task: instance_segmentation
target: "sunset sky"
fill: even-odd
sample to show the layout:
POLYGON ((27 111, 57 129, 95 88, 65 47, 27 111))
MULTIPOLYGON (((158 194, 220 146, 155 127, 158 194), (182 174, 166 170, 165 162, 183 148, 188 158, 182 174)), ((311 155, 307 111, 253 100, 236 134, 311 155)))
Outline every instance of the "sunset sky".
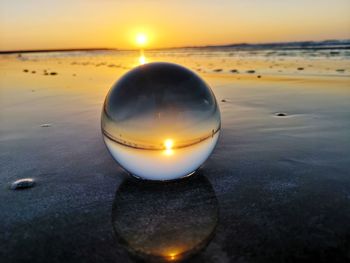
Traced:
POLYGON ((342 39, 350 38, 350 0, 204 0, 100 0, 59 0, 55 1, 47 0, 0 0, 0 50, 38 49, 83 48, 101 47, 126 49, 135 48, 135 36, 141 32, 147 35, 149 48, 235 43, 248 42, 252 43, 265 42, 311 40, 342 39))

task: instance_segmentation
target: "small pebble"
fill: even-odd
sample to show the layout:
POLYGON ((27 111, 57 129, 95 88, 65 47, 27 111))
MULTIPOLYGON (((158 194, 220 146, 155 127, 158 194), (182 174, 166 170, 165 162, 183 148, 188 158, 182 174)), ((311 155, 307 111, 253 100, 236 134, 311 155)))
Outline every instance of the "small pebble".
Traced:
POLYGON ((250 74, 253 74, 257 71, 253 70, 247 70, 249 71, 245 71, 250 74))
POLYGON ((30 72, 33 74, 34 74, 37 72, 35 71, 30 72))
POLYGON ((27 72, 26 73, 30 71, 28 69, 24 69, 23 72, 27 72))
POLYGON ((217 72, 221 72, 223 70, 221 69, 215 69, 212 71, 217 72))
POLYGON ((275 115, 279 117, 284 117, 288 115, 285 113, 276 113, 275 115))
POLYGON ((59 73, 55 72, 50 72, 50 75, 57 75, 59 73))
POLYGON ((51 127, 51 124, 47 123, 48 124, 41 124, 40 127, 51 127))
POLYGON ((35 183, 34 179, 30 178, 22 178, 24 179, 20 179, 12 183, 10 189, 13 190, 20 190, 30 188, 34 186, 35 184, 35 183))
POLYGON ((238 73, 238 70, 237 69, 233 69, 229 72, 234 73, 238 73))
POLYGON ((226 102, 226 100, 224 99, 222 99, 221 102, 226 102))
POLYGON ((303 67, 299 67, 299 68, 296 69, 300 71, 304 70, 304 68, 303 67))
POLYGON ((338 69, 335 71, 340 72, 345 72, 345 69, 338 69))
POLYGON ((258 75, 257 78, 261 78, 261 75, 258 75))

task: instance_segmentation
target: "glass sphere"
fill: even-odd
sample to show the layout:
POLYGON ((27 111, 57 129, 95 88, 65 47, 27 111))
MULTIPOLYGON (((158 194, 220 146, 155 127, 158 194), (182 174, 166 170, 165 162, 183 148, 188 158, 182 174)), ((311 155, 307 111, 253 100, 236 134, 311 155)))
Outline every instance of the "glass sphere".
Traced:
POLYGON ((216 99, 210 88, 198 75, 186 68, 176 64, 159 62, 141 65, 129 71, 112 87, 107 96, 104 103, 101 120, 102 131, 105 143, 113 158, 126 170, 136 177, 152 180, 172 180, 192 174, 209 156, 216 145, 219 135, 221 122, 220 113, 216 99))

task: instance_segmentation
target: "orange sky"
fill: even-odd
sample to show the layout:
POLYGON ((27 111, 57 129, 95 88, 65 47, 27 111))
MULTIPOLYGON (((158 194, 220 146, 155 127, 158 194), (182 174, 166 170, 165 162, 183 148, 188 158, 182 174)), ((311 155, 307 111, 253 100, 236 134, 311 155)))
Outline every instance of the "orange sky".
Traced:
POLYGON ((65 0, 50 1, 46 0, 28 0, 24 1, 0 0, 0 50, 37 49, 105 47, 126 49, 135 48, 135 35, 139 32, 145 32, 149 39, 148 48, 250 42, 263 42, 338 39, 350 38, 350 0, 344 0, 205 0, 127 0, 77 0, 73 1, 65 0))

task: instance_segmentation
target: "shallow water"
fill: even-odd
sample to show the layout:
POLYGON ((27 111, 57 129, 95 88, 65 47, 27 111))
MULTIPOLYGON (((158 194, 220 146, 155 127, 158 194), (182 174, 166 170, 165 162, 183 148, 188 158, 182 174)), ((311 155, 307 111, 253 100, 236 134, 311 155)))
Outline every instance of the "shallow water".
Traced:
POLYGON ((233 47, 221 48, 188 48, 164 50, 146 50, 145 52, 109 50, 110 51, 93 51, 26 53, 22 54, 19 58, 14 55, 2 55, 0 59, 8 62, 16 58, 21 61, 24 68, 30 75, 32 70, 36 70, 36 74, 41 74, 45 71, 49 75, 52 73, 57 73, 54 68, 49 68, 53 62, 58 64, 53 66, 58 68, 64 65, 67 68, 73 73, 82 69, 89 71, 99 72, 104 71, 126 71, 140 64, 141 56, 144 64, 144 62, 154 62, 161 61, 178 63, 187 67, 201 74, 209 74, 207 73, 234 75, 245 75, 253 73, 259 75, 270 74, 281 76, 289 75, 316 76, 337 76, 350 77, 350 45, 347 41, 344 45, 329 45, 325 43, 314 48, 303 48, 302 46, 297 48, 275 47, 257 47, 237 48, 233 47), (30 67, 26 68, 26 65, 31 66, 31 62, 37 62, 38 67, 30 67))
MULTIPOLYGON (((213 153, 199 170, 211 185, 217 199, 219 209, 218 220, 211 242, 191 259, 192 262, 290 262, 294 261, 345 262, 349 260, 350 241, 350 166, 350 91, 349 60, 343 56, 317 57, 289 56, 254 57, 255 55, 232 57, 225 53, 225 62, 215 54, 204 55, 176 52, 169 56, 156 52, 148 55, 146 50, 147 60, 170 60, 194 68, 200 67, 203 71, 197 71, 211 86, 220 105, 222 120, 221 134, 213 153), (278 112, 285 113, 287 117, 275 117, 278 112), (244 70, 256 70, 256 74, 248 74, 244 70), (230 73, 236 67, 240 73, 230 73), (211 72, 222 67, 222 72, 211 72), (297 67, 304 67, 304 71, 298 71, 297 67), (344 68, 344 72, 335 71, 344 68)), ((134 258, 121 246, 113 233, 113 221, 111 217, 114 203, 120 204, 120 197, 127 197, 125 210, 121 209, 120 220, 128 220, 128 214, 143 195, 131 194, 121 185, 128 176, 109 155, 103 142, 100 126, 102 105, 108 90, 127 69, 138 62, 138 52, 110 52, 93 53, 80 52, 52 54, 23 54, 21 60, 14 55, 1 56, 0 63, 0 134, 0 179, 0 223, 1 241, 0 253, 4 262, 25 261, 46 262, 48 257, 54 262, 100 261, 135 262, 134 258), (32 177, 37 183, 35 187, 19 191, 10 190, 10 184, 18 179, 32 177), (44 70, 58 74, 46 76, 44 70), (51 127, 40 127, 48 123, 51 127)), ((197 194, 199 184, 195 183, 186 188, 191 194, 191 204, 186 204, 186 195, 179 199, 191 208, 204 207, 211 201, 197 194)), ((160 220, 162 215, 152 203, 160 200, 155 195, 146 206, 160 220)), ((142 221, 152 223, 150 216, 132 213, 142 221)), ((176 220, 186 222, 182 213, 176 220)), ((171 225, 164 225, 164 229, 171 231, 171 225)), ((200 223, 202 217, 195 217, 200 223)))

